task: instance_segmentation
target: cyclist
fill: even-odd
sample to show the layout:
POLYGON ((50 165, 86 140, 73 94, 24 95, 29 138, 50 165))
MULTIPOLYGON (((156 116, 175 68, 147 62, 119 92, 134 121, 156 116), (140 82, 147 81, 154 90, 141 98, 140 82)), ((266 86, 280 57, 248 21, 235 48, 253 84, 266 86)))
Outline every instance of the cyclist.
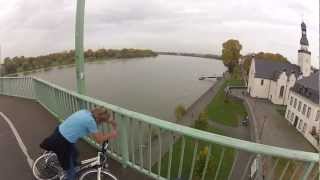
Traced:
POLYGON ((101 107, 98 107, 91 110, 81 110, 74 113, 62 122, 55 130, 52 135, 46 138, 39 146, 45 150, 52 151, 57 154, 60 163, 62 167, 67 173, 67 180, 74 180, 76 172, 74 168, 78 157, 78 152, 75 145, 79 138, 83 137, 88 135, 92 137, 96 142, 101 143, 104 141, 115 138, 117 136, 116 123, 110 116, 110 115, 106 109, 101 107), (97 126, 104 122, 111 124, 111 130, 109 133, 99 132, 97 126))

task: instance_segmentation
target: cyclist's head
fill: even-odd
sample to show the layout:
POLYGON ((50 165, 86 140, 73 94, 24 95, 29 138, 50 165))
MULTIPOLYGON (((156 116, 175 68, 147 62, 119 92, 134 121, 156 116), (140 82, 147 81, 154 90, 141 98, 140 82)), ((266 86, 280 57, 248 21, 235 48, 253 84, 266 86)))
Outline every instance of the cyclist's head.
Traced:
POLYGON ((109 120, 110 116, 110 115, 107 110, 108 109, 106 109, 102 107, 97 107, 93 109, 92 108, 91 112, 93 115, 95 119, 98 124, 103 122, 107 122, 109 120))

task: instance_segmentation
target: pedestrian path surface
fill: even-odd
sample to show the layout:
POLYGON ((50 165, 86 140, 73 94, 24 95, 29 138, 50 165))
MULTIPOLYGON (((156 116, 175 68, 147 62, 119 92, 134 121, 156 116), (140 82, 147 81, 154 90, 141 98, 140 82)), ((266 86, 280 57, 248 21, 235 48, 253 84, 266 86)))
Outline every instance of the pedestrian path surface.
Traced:
MULTIPOLYGON (((39 146, 40 142, 47 136, 50 135, 54 128, 58 125, 58 121, 45 109, 41 105, 34 101, 25 99, 5 96, 0 96, 0 112, 1 112, 10 119, 20 136, 27 149, 28 153, 33 160, 40 155, 42 151, 39 146)), ((34 179, 26 158, 8 124, 3 117, 0 116, 0 179, 9 180, 32 180, 34 179)), ((130 168, 124 168, 116 161, 109 159, 109 165, 110 171, 114 174, 121 180, 131 179, 134 180, 150 180, 152 179, 130 168)), ((83 159, 95 156, 97 152, 96 149, 81 141, 77 145, 80 152, 80 159, 83 159)))

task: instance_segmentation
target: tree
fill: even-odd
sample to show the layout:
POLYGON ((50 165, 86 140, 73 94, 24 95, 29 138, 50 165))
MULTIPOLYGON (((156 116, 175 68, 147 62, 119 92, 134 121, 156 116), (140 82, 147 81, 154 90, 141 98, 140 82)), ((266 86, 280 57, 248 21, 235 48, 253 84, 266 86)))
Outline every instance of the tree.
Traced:
POLYGON ((206 131, 208 130, 208 112, 206 111, 204 111, 200 113, 198 120, 195 121, 195 128, 198 129, 206 131))
POLYGON ((240 56, 240 52, 242 48, 242 46, 238 40, 231 39, 223 43, 222 56, 223 61, 224 65, 228 67, 228 71, 231 73, 233 73, 234 67, 238 64, 240 56))
MULTIPOLYGON (((197 156, 194 172, 195 176, 199 179, 201 178, 203 170, 205 166, 206 159, 209 154, 209 150, 208 146, 206 146, 202 148, 197 156)), ((208 164, 208 168, 206 169, 212 169, 213 167, 213 160, 214 159, 210 158, 208 164)))
POLYGON ((260 52, 256 54, 250 53, 252 54, 248 54, 244 56, 243 55, 244 61, 243 67, 246 73, 248 74, 250 69, 251 64, 253 57, 257 60, 266 60, 282 62, 289 62, 287 58, 280 54, 276 53, 277 54, 266 52, 260 52))
POLYGON ((178 105, 175 109, 175 116, 178 121, 180 121, 182 119, 186 112, 186 110, 184 106, 180 104, 181 105, 178 105))

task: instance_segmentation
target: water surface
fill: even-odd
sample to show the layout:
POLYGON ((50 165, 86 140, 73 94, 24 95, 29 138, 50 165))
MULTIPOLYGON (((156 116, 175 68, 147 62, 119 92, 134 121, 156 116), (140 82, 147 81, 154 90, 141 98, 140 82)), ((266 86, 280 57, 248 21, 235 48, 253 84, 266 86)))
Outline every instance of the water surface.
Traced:
MULTIPOLYGON (((221 61, 201 58, 191 57, 161 55, 155 58, 118 59, 86 64, 85 67, 87 94, 91 96, 115 105, 170 121, 175 120, 174 115, 174 108, 179 104, 183 104, 186 108, 195 101, 209 88, 215 83, 215 80, 205 80, 201 81, 197 79, 202 75, 209 76, 216 74, 222 74, 226 69, 221 61)), ((76 79, 74 67, 59 69, 53 69, 49 71, 37 73, 36 76, 72 90, 76 90, 76 79)))

